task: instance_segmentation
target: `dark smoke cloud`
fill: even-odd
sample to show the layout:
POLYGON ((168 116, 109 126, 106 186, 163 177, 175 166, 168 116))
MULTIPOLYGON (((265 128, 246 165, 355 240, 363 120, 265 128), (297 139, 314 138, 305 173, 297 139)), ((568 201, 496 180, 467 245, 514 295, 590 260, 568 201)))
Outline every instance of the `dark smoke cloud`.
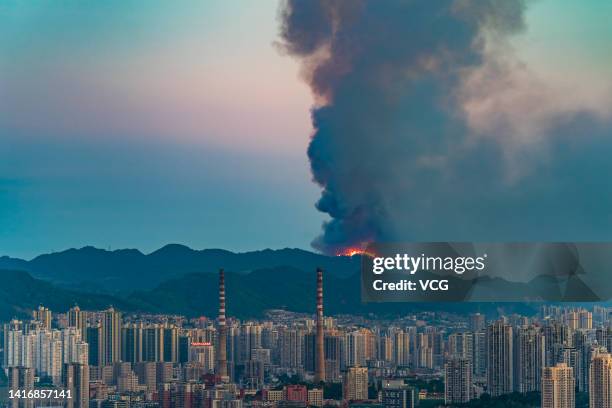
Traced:
POLYGON ((324 226, 323 234, 312 243, 316 248, 328 252, 370 241, 426 240, 490 240, 494 241, 544 239, 560 240, 599 239, 611 235, 606 232, 612 224, 612 191, 603 181, 611 168, 602 152, 611 151, 605 136, 609 129, 594 122, 588 114, 547 117, 546 131, 555 134, 555 144, 545 145, 535 142, 524 149, 515 149, 510 160, 507 150, 507 133, 484 127, 493 137, 479 137, 471 126, 466 109, 465 85, 468 77, 470 94, 485 97, 474 78, 486 77, 486 84, 498 83, 494 75, 512 70, 512 66, 504 67, 503 46, 494 54, 487 45, 504 43, 506 37, 524 29, 524 2, 516 0, 441 0, 437 1, 395 0, 318 1, 310 0, 291 0, 281 7, 281 36, 284 49, 302 62, 303 73, 316 97, 317 103, 311 113, 315 130, 308 151, 314 180, 324 189, 316 207, 332 217, 324 226), (509 169, 529 168, 529 173, 517 179, 509 169), (489 69, 479 76, 473 74, 490 64, 494 56, 496 70, 489 69), (589 182, 576 184, 576 177, 584 177, 589 182), (578 143, 574 137, 576 130, 583 136, 578 143))

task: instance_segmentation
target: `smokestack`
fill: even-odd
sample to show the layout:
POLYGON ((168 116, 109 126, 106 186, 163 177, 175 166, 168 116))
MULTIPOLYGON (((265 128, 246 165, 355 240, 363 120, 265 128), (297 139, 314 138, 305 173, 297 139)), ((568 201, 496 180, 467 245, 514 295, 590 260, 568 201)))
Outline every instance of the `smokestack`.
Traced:
POLYGON ((316 303, 317 307, 316 324, 316 342, 315 365, 315 382, 325 382, 325 368, 324 345, 323 308, 323 271, 321 268, 317 268, 317 284, 316 303))
POLYGON ((217 374, 221 377, 221 381, 228 382, 229 378, 227 370, 227 356, 226 347, 227 341, 225 307, 225 288, 224 269, 219 269, 219 307, 218 326, 219 328, 217 360, 217 374))

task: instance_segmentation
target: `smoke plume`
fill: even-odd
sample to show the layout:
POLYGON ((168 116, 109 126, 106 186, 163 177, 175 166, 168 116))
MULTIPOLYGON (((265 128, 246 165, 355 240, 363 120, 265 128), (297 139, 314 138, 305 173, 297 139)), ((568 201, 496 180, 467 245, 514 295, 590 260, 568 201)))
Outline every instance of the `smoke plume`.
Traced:
POLYGON ((440 241, 457 240, 601 239, 609 235, 603 225, 612 226, 612 191, 603 180, 611 168, 602 152, 610 150, 609 129, 578 103, 561 103, 558 95, 537 79, 514 56, 507 39, 524 29, 525 3, 519 0, 448 0, 432 1, 398 0, 375 1, 289 0, 280 7, 281 37, 283 51, 300 60, 304 77, 316 98, 311 117, 314 129, 308 152, 314 181, 322 187, 322 196, 315 206, 332 218, 323 225, 323 234, 312 243, 316 248, 329 253, 372 241, 427 240, 440 241), (575 177, 584 177, 590 182, 577 184, 575 177))

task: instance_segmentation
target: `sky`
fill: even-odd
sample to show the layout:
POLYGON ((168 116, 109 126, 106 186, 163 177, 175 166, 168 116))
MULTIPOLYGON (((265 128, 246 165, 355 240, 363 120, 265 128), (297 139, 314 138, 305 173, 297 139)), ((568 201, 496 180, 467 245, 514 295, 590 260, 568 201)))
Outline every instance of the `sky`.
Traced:
MULTIPOLYGON (((278 3, 274 2, 126 0, 87 1, 67 0, 9 0, 0 4, 0 254, 28 258, 43 253, 88 245, 106 248, 137 248, 147 253, 169 243, 181 243, 196 248, 223 248, 236 251, 291 247, 309 248, 328 216, 314 208, 321 189, 312 181, 306 149, 313 131, 310 114, 315 98, 300 74, 303 66, 279 47, 278 3)), ((574 94, 573 100, 604 118, 610 114, 612 52, 610 48, 612 3, 601 0, 569 1, 541 0, 530 2, 526 16, 526 30, 511 39, 514 52, 554 90, 574 94)), ((490 125, 480 117, 481 107, 475 104, 473 114, 476 127, 490 125)), ((530 135, 535 129, 528 127, 515 131, 530 135)))

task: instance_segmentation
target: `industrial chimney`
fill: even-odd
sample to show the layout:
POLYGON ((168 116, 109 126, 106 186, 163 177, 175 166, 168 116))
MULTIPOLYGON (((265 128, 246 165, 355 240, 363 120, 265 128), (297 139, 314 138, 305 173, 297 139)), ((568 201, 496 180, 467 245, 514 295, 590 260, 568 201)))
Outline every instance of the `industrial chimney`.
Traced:
POLYGON ((324 344, 324 333, 323 310, 323 271, 321 268, 317 268, 317 284, 316 303, 317 307, 316 316, 316 342, 315 365, 315 382, 319 383, 325 381, 325 367, 324 344))
POLYGON ((218 324, 219 332, 218 336, 217 369, 217 373, 223 382, 229 382, 229 379, 227 367, 227 353, 226 349, 227 339, 226 323, 225 308, 225 286, 224 269, 219 269, 219 309, 218 324))

